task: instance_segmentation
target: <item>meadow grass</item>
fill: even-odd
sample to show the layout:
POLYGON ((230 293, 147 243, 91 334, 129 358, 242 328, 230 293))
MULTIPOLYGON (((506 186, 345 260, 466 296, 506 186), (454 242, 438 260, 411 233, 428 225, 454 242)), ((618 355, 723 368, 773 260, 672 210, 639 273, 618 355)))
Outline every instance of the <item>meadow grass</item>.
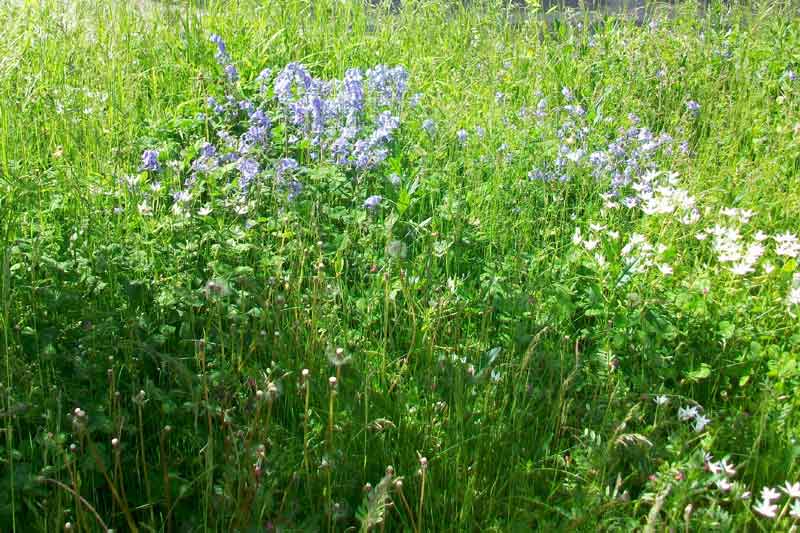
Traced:
POLYGON ((647 5, 643 24, 627 15, 580 12, 554 18, 499 2, 410 1, 395 5, 332 0, 159 2, 41 0, 0 4, 0 351, 0 531, 279 531, 788 530, 800 520, 798 456, 800 256, 800 17, 791 3, 647 5))

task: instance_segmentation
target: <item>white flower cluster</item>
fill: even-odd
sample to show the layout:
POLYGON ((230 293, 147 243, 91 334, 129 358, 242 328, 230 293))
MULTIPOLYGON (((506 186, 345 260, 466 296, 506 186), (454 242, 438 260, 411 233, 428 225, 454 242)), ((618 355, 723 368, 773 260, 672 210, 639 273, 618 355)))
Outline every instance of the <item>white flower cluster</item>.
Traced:
POLYGON ((606 226, 592 223, 589 227, 589 233, 588 238, 584 238, 580 227, 576 227, 572 239, 573 245, 582 247, 588 252, 594 252, 594 259, 600 268, 604 269, 607 263, 605 256, 597 249, 603 237, 603 232, 610 240, 617 240, 619 237, 619 233, 607 228, 606 226))
POLYGON ((699 433, 711 422, 711 419, 705 416, 701 412, 702 408, 698 406, 679 407, 677 415, 680 421, 694 421, 694 430, 699 433))
POLYGON ((661 261, 661 256, 667 249, 666 245, 660 244, 654 245, 648 242, 647 238, 643 235, 637 233, 633 233, 620 252, 627 272, 632 275, 633 274, 646 272, 650 268, 656 266, 662 275, 667 276, 673 273, 672 267, 668 264, 661 261))
POLYGON ((757 234, 752 242, 743 243, 738 229, 717 224, 709 231, 713 238, 713 248, 717 255, 720 263, 733 263, 728 270, 737 275, 745 275, 755 271, 755 265, 764 253, 765 249, 761 242, 764 238, 762 234, 757 234))
POLYGON ((673 215, 677 216, 681 223, 687 225, 693 224, 699 221, 700 214, 696 206, 695 198, 684 189, 666 186, 655 187, 654 192, 644 192, 639 195, 642 201, 641 206, 642 211, 647 215, 673 215))
MULTIPOLYGON (((763 487, 760 494, 760 499, 753 504, 753 510, 763 516, 770 519, 781 518, 787 513, 794 519, 800 519, 800 482, 791 483, 786 481, 783 487, 776 488, 770 487, 763 487), (777 502, 782 498, 784 494, 788 497, 780 511, 777 502)), ((710 454, 705 455, 705 469, 715 476, 714 484, 721 492, 729 492, 733 490, 740 494, 741 499, 749 500, 752 494, 748 491, 741 492, 743 486, 735 481, 731 481, 736 474, 736 468, 725 459, 715 462, 710 454)))
POLYGON ((710 454, 706 454, 705 459, 705 466, 708 471, 716 477, 714 483, 719 490, 723 492, 728 492, 732 490, 734 486, 730 479, 736 475, 736 470, 734 466, 727 462, 727 459, 723 458, 722 460, 715 462, 710 454))
MULTIPOLYGON (((735 276, 745 276, 755 273, 759 267, 766 276, 775 270, 773 263, 765 259, 770 243, 774 241, 774 256, 778 258, 797 259, 800 255, 800 239, 792 232, 771 235, 759 230, 744 238, 741 227, 748 224, 756 213, 748 209, 729 207, 720 209, 719 214, 724 220, 697 232, 695 236, 699 242, 709 240, 718 262, 735 276)), ((634 184, 633 188, 637 190, 637 201, 644 215, 664 215, 673 217, 683 224, 696 224, 700 219, 700 213, 695 199, 686 190, 673 186, 677 184, 676 174, 669 174, 665 185, 656 184, 656 177, 660 173, 653 173, 641 178, 641 184, 634 184)), ((664 276, 673 275, 673 267, 659 258, 668 248, 662 244, 652 245, 643 234, 632 233, 621 251, 625 273, 620 281, 626 281, 631 276, 654 267, 664 276)), ((606 268, 607 262, 599 247, 602 241, 603 231, 610 239, 617 240, 620 234, 599 224, 591 224, 589 237, 584 238, 580 227, 576 227, 572 242, 594 255, 595 261, 601 270, 606 268)), ((800 273, 795 273, 786 298, 788 307, 800 305, 800 273)), ((614 203, 608 204, 612 197, 603 196, 607 204, 604 209, 619 206, 614 203)))
MULTIPOLYGON (((771 487, 763 487, 761 493, 761 499, 753 505, 753 510, 765 517, 770 518, 774 518, 778 517, 778 506, 775 502, 781 499, 781 492, 771 487)), ((788 480, 780 490, 787 495, 789 499, 785 504, 784 509, 780 516, 788 509, 790 516, 796 519, 800 519, 800 482, 796 482, 791 485, 788 480)))
POLYGON ((775 251, 777 255, 793 258, 797 258, 800 253, 800 243, 795 235, 787 231, 786 233, 777 235, 773 238, 777 243, 775 251))

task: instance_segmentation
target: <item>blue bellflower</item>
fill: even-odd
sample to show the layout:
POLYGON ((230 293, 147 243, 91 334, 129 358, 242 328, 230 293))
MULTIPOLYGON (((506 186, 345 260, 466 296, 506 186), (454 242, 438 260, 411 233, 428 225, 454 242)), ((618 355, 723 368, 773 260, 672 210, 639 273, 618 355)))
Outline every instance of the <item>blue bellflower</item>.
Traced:
POLYGON ((143 170, 155 172, 159 171, 161 169, 160 165, 158 161, 159 152, 156 150, 145 150, 142 155, 141 159, 142 163, 140 168, 143 170))
POLYGON ((363 206, 368 209, 376 209, 380 204, 383 198, 379 195, 373 195, 364 200, 363 206))

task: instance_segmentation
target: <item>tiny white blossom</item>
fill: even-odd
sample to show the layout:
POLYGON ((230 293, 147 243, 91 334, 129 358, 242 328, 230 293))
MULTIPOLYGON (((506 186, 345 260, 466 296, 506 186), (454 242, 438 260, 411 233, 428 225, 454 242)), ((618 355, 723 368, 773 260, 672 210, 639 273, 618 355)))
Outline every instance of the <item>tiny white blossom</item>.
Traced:
POLYGON ((782 490, 791 498, 796 499, 800 499, 800 482, 795 482, 794 484, 790 484, 787 480, 782 490))
POLYGON ((793 287, 790 291, 787 297, 787 301, 789 305, 800 305, 800 287, 793 287))
POLYGON ((143 203, 138 204, 138 209, 139 213, 143 216, 148 216, 152 215, 152 208, 145 202, 141 202, 143 203))
POLYGON ((767 501, 762 501, 755 505, 754 505, 753 509, 760 514, 768 518, 775 518, 777 513, 777 505, 772 504, 767 501))
POLYGON ((715 482, 718 488, 718 489, 724 492, 728 491, 732 488, 732 484, 726 479, 723 478, 715 482))
POLYGON ((587 251, 591 251, 595 249, 599 242, 598 240, 584 240, 583 243, 584 246, 587 251))
POLYGON ((746 261, 742 261, 733 265, 730 269, 732 273, 739 276, 743 276, 753 272, 754 270, 751 264, 746 261))
POLYGON ((631 234, 630 241, 634 246, 638 244, 646 243, 646 238, 644 235, 636 233, 632 233, 634 234, 631 234))
POLYGON ((776 235, 774 238, 777 242, 776 250, 776 254, 789 257, 796 258, 800 253, 800 243, 795 235, 788 233, 776 235))
POLYGON ((605 257, 601 254, 599 253, 595 253, 594 258, 598 265, 601 269, 604 269, 607 263, 605 257))
POLYGON ((701 432, 709 424, 711 420, 707 417, 701 414, 697 414, 695 418, 695 422, 694 429, 697 432, 701 432))
POLYGON ((175 203, 187 203, 192 200, 192 196, 190 192, 185 190, 177 191, 173 196, 175 203))
POLYGON ((755 213, 751 210, 735 208, 723 208, 720 213, 731 218, 737 219, 743 224, 747 224, 752 217, 755 213))
POLYGON ((766 502, 771 502, 780 498, 780 493, 775 489, 771 487, 766 486, 762 488, 761 495, 762 500, 766 502))
POLYGON ((753 263, 762 256, 765 250, 764 246, 762 244, 755 242, 757 243, 751 243, 747 248, 745 254, 746 260, 753 263))
POLYGON ((688 407, 682 407, 678 409, 678 418, 682 421, 686 421, 695 418, 699 413, 697 406, 690 406, 688 407))
POLYGON ((654 398, 654 402, 659 406, 665 405, 669 403, 669 399, 667 396, 663 395, 659 395, 654 398))
POLYGON ((122 180, 129 188, 134 189, 138 187, 140 179, 140 175, 127 175, 122 178, 122 180))
POLYGON ((794 500, 794 501, 789 511, 790 516, 796 519, 800 519, 800 500, 794 500))
POLYGON ((658 268, 662 274, 662 275, 667 276, 671 275, 673 272, 673 270, 671 266, 667 264, 659 264, 658 268))
POLYGON ((457 288, 456 281, 454 278, 448 278, 447 283, 448 289, 451 293, 455 293, 457 288))
POLYGON ((572 239, 572 243, 577 246, 581 244, 582 240, 582 235, 581 231, 579 227, 576 227, 572 239))
POLYGON ((212 212, 212 208, 211 208, 207 206, 204 206, 198 210, 198 215, 203 217, 207 216, 212 212))
POLYGON ((728 463, 726 459, 722 459, 719 464, 720 468, 724 472, 726 476, 731 477, 735 476, 736 472, 734 466, 728 463))

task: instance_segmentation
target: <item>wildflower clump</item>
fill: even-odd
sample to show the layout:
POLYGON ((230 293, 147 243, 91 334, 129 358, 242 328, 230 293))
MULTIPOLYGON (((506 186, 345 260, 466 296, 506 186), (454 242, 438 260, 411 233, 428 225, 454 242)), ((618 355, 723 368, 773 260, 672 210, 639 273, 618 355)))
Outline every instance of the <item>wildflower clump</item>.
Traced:
POLYGON ((800 359, 800 245, 798 25, 796 6, 678 5, 649 7, 643 14, 541 11, 519 2, 367 2, 359 0, 196 2, 40 2, 0 2, 0 296, 0 530, 296 531, 786 531, 800 525, 798 470, 800 359))
MULTIPOLYGON (((266 67, 253 82, 242 81, 222 36, 214 34, 210 38, 217 48, 215 58, 224 71, 223 96, 208 96, 207 112, 200 115, 208 135, 185 147, 192 157, 178 166, 172 177, 171 207, 174 214, 207 216, 217 209, 240 215, 248 213, 250 204, 264 201, 265 195, 291 202, 301 196, 304 188, 303 177, 314 173, 314 169, 330 166, 347 175, 367 193, 371 185, 367 176, 390 156, 401 122, 400 118, 408 104, 408 73, 404 67, 379 65, 369 69, 353 68, 347 70, 341 79, 315 78, 304 64, 291 63, 276 72, 266 67)), ((162 170, 157 149, 149 148, 143 152, 140 170, 155 174, 162 170)), ((160 199, 161 181, 152 191, 143 193, 138 209, 143 216, 153 215, 152 205, 160 199)), ((363 206, 373 209, 381 202, 381 195, 366 196, 363 206)))

